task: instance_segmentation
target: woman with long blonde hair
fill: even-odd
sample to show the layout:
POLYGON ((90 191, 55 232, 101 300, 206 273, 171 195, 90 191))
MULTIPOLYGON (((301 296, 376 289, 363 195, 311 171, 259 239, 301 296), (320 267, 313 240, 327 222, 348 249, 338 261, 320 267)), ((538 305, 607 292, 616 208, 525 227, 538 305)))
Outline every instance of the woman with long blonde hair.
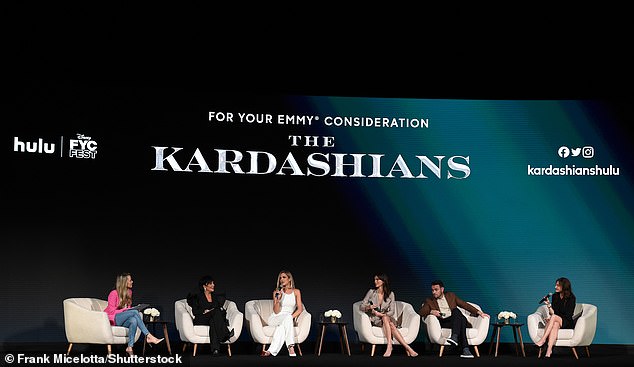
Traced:
POLYGON ((108 296, 108 303, 104 312, 106 312, 110 321, 111 325, 122 326, 128 328, 128 345, 125 352, 129 355, 133 355, 133 347, 138 327, 146 337, 146 342, 153 344, 159 344, 164 338, 159 339, 151 334, 144 323, 139 311, 132 308, 132 291, 133 281, 130 273, 122 273, 117 276, 115 284, 115 288, 111 290, 108 296))
POLYGON ((282 270, 278 275, 276 283, 276 288, 273 292, 272 296, 273 300, 273 312, 269 317, 267 321, 268 325, 276 327, 268 350, 262 351, 261 356, 265 357, 277 355, 285 343, 290 357, 295 357, 296 353, 294 349, 295 345, 295 340, 294 321, 301 313, 303 309, 301 294, 300 290, 295 287, 294 279, 290 271, 282 270))

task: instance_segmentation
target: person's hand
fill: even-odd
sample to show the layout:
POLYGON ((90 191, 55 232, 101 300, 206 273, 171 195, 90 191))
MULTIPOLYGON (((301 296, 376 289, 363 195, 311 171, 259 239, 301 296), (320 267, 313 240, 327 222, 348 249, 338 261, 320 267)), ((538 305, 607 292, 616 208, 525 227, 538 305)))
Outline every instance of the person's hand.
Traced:
POLYGON ((438 310, 431 310, 430 313, 431 314, 437 317, 441 317, 440 311, 438 310))
POLYGON ((281 290, 277 289, 274 292, 274 298, 277 302, 278 301, 281 299, 282 295, 282 294, 281 290))

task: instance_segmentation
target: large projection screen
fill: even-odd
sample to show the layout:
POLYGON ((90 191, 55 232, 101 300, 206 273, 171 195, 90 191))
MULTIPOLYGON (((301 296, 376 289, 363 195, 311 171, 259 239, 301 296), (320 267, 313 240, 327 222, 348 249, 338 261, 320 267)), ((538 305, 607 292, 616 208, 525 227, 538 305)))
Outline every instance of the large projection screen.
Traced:
MULTIPOLYGON (((599 318, 594 344, 634 344, 634 287, 634 226, 630 136, 623 127, 632 122, 631 109, 619 101, 596 99, 464 99, 229 93, 171 88, 63 86, 45 84, 19 88, 4 107, 3 142, 5 169, 0 237, 3 248, 0 325, 0 343, 65 342, 62 300, 73 297, 105 298, 120 271, 133 273, 135 300, 160 308, 163 318, 173 321, 174 302, 195 287, 199 276, 211 274, 221 290, 243 310, 247 300, 270 298, 279 270, 291 270, 314 321, 327 309, 337 309, 352 323, 352 303, 362 299, 377 271, 387 273, 397 299, 413 304, 416 311, 430 292, 430 281, 438 279, 464 299, 478 304, 494 318, 501 311, 513 311, 523 323, 560 276, 569 278, 578 302, 597 305, 599 318)), ((243 332, 240 340, 249 340, 248 332, 243 332)))

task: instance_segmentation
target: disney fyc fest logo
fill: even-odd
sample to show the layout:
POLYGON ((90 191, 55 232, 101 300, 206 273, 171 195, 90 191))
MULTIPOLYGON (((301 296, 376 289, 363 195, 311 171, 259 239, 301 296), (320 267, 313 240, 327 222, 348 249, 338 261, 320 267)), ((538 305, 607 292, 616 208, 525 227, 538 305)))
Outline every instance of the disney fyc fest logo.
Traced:
MULTIPOLYGON (((52 155, 58 153, 57 145, 59 144, 59 151, 60 157, 63 157, 64 145, 64 138, 62 135, 59 139, 59 143, 53 143, 44 140, 44 138, 38 138, 34 141, 15 136, 13 143, 13 151, 20 153, 48 154, 52 155)), ((98 143, 89 136, 78 133, 76 135, 76 139, 69 139, 68 142, 69 147, 67 153, 67 157, 71 158, 86 159, 96 159, 98 143)))

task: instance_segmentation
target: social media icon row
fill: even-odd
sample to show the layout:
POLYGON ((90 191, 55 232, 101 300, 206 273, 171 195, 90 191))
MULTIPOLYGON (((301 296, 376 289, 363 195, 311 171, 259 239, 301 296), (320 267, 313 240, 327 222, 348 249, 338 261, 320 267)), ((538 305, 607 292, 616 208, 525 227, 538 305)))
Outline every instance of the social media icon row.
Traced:
POLYGON ((582 148, 579 147, 575 148, 570 148, 566 146, 561 146, 558 150, 558 155, 563 158, 566 158, 570 156, 575 157, 580 155, 584 158, 588 159, 594 157, 594 148, 591 146, 585 146, 582 148))

